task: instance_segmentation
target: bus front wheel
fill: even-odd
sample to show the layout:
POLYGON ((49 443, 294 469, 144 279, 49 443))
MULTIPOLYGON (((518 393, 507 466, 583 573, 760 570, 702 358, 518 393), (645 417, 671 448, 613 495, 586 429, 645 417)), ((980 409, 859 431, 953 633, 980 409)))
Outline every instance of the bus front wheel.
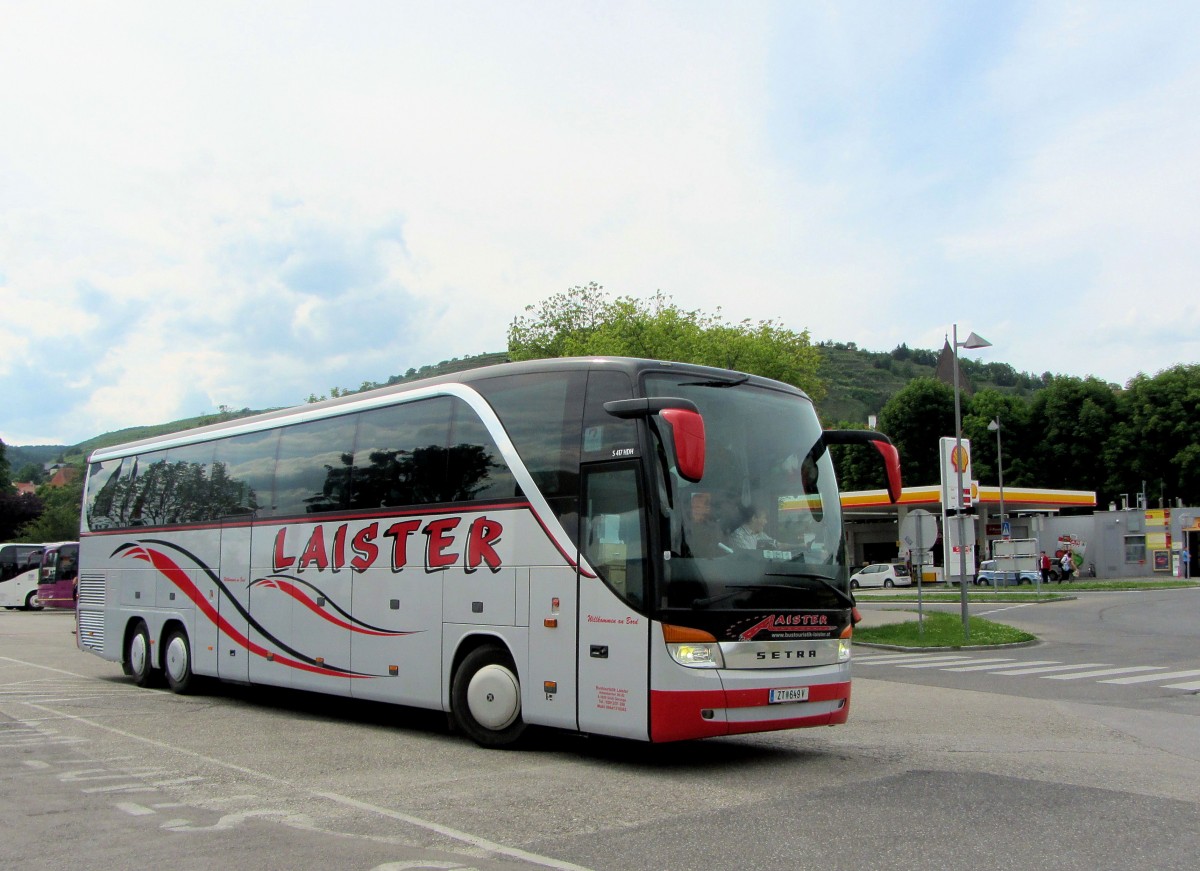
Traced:
POLYGON ((174 629, 168 635, 165 643, 163 657, 164 670, 169 688, 177 694, 186 694, 192 689, 194 675, 190 663, 190 646, 185 631, 181 629, 174 629))
POLYGON ((144 621, 139 621, 130 635, 127 643, 126 658, 126 670, 134 679, 136 685, 142 687, 148 687, 154 684, 157 674, 151 663, 151 647, 149 631, 144 621))
POLYGON ((489 644, 476 649, 466 656, 454 676, 451 694, 452 714, 455 724, 474 741, 484 747, 508 747, 518 741, 525 729, 525 724, 521 717, 521 690, 515 667, 506 650, 498 646, 489 644))
POLYGON ((25 610, 42 610, 42 606, 37 596, 36 591, 31 591, 26 597, 24 606, 25 610))

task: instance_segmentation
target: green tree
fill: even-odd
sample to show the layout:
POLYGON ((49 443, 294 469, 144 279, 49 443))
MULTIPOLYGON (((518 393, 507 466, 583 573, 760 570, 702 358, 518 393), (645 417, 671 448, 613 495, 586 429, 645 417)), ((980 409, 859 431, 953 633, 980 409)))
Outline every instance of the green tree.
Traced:
POLYGON ((669 297, 659 292, 648 300, 626 296, 610 299, 601 286, 592 282, 555 295, 536 306, 526 306, 527 315, 515 318, 508 332, 508 355, 513 361, 555 357, 606 355, 661 359, 715 366, 765 376, 800 387, 816 400, 822 398, 826 390, 818 375, 821 359, 806 330, 798 333, 773 320, 730 324, 717 315, 679 308, 669 297))
POLYGON ((36 463, 26 463, 18 469, 13 476, 16 481, 37 484, 45 483, 47 477, 44 467, 36 463))
POLYGON ((10 466, 6 456, 6 447, 2 439, 0 441, 0 494, 7 494, 12 488, 12 483, 10 475, 10 466))
POLYGON ((913 379, 886 403, 879 416, 879 430, 890 437, 900 453, 903 480, 909 485, 917 486, 935 484, 940 480, 939 442, 942 437, 954 436, 954 395, 953 388, 931 377, 913 379))
POLYGON ((1029 407, 1029 439, 1021 468, 1023 475, 1043 486, 1097 491, 1098 501, 1104 504, 1107 492, 1107 474, 1103 460, 1111 433, 1119 422, 1117 389, 1097 379, 1054 376, 1044 390, 1034 395, 1029 407))
POLYGON ((1200 503, 1200 430, 1197 426, 1200 407, 1200 364, 1174 366, 1151 377, 1139 373, 1119 396, 1120 417, 1106 445, 1105 465, 1110 471, 1106 481, 1109 499, 1116 499, 1116 494, 1140 492, 1144 481, 1150 494, 1165 496, 1168 502, 1180 497, 1189 505, 1200 503))
POLYGON ((974 477, 981 482, 990 485, 998 483, 997 440, 996 432, 989 429, 989 424, 998 418, 1000 426, 1000 449, 1003 455, 1005 484, 1013 486, 1036 486, 1039 482, 1029 479, 1023 458, 1030 452, 1029 433, 1029 404, 1019 396, 985 388, 970 398, 963 412, 964 437, 971 441, 972 467, 974 477))
POLYGON ((58 487, 43 485, 38 488, 37 494, 45 508, 37 518, 25 524, 18 533, 21 540, 40 542, 75 540, 79 538, 83 480, 82 473, 68 484, 58 487))

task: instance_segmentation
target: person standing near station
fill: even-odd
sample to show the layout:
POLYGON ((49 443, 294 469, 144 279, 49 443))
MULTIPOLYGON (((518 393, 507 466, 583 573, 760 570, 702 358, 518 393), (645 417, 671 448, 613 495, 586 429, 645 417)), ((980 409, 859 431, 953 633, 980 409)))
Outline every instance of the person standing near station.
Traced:
POLYGON ((1060 562, 1060 566, 1062 574, 1062 579, 1060 583, 1064 580, 1069 583, 1071 582, 1071 576, 1075 568, 1070 551, 1063 552, 1060 562))
POLYGON ((1043 584, 1048 584, 1050 580, 1051 565, 1051 561, 1047 553, 1043 550, 1040 557, 1039 567, 1043 584))

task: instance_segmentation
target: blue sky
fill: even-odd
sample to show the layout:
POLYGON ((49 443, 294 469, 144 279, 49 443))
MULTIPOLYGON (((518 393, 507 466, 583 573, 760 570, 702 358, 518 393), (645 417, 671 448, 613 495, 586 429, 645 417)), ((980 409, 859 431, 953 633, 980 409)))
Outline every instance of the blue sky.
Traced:
POLYGON ((507 325, 528 305, 594 280, 614 294, 667 294, 680 304, 739 320, 774 318, 819 340, 852 341, 867 349, 938 348, 954 323, 994 343, 976 357, 1037 373, 1092 374, 1115 383, 1200 358, 1200 147, 1200 5, 1188 2, 381 3, 12 3, 5 4, 0 42, 0 438, 9 444, 73 443, 110 430, 234 408, 290 405, 335 386, 353 387, 443 359, 503 349, 507 325))

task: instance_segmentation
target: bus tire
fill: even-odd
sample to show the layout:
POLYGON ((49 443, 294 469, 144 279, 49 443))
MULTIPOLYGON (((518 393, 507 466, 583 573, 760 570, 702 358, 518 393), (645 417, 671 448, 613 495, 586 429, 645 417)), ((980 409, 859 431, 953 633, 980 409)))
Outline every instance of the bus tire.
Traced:
POLYGON ((177 694, 188 694, 194 686, 194 676, 190 659, 190 645, 185 631, 179 627, 168 632, 163 649, 163 668, 169 688, 177 694))
POLYGON ((24 610, 42 610, 42 606, 39 600, 38 600, 36 591, 30 591, 25 598, 24 610))
POLYGON ((479 745, 485 747, 510 747, 519 740, 526 726, 521 716, 521 689, 515 667, 506 649, 494 644, 487 644, 472 651, 463 659, 453 678, 451 694, 451 711, 455 725, 479 745))
POLYGON ((126 652, 126 669, 128 674, 133 677, 136 685, 140 687, 151 687, 155 682, 158 674, 151 664, 152 654, 149 631, 144 621, 139 620, 128 638, 126 652))

